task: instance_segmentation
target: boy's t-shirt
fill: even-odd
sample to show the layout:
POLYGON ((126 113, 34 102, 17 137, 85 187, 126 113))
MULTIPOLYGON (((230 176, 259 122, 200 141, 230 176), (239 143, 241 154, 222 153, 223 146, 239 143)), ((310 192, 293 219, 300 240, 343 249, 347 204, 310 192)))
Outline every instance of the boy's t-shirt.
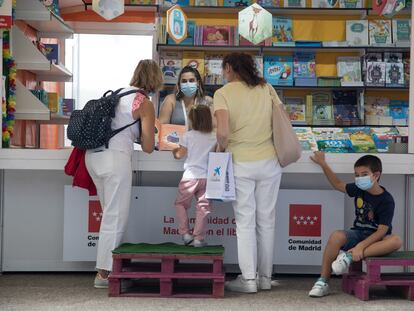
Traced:
POLYGON ((208 155, 211 150, 212 152, 216 143, 216 136, 214 132, 208 133, 203 133, 195 130, 191 130, 186 132, 183 136, 182 140, 180 141, 180 145, 187 148, 187 157, 184 163, 184 170, 183 179, 202 179, 207 178, 208 160, 208 155))
POLYGON ((346 190, 348 195, 355 198, 355 218, 353 226, 354 229, 376 231, 379 225, 385 225, 389 227, 387 234, 391 234, 392 230, 392 221, 394 213, 395 204, 392 195, 382 187, 384 191, 382 194, 377 195, 373 195, 366 191, 360 189, 353 183, 346 184, 346 190))

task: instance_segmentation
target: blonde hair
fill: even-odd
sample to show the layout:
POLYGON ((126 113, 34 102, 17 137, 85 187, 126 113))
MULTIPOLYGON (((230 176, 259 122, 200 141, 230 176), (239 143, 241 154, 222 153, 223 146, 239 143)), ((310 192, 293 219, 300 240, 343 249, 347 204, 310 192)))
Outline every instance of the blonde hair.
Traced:
POLYGON ((135 69, 133 76, 130 82, 130 86, 134 86, 143 89, 148 92, 155 92, 161 89, 163 85, 163 75, 159 66, 156 61, 150 59, 146 59, 140 61, 135 69))

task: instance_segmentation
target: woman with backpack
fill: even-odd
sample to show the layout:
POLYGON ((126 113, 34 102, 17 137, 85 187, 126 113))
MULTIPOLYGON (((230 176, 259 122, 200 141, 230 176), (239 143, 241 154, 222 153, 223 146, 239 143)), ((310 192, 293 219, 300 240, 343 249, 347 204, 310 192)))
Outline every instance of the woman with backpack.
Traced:
POLYGON ((132 184, 132 158, 135 141, 140 138, 142 150, 147 153, 152 153, 154 146, 155 112, 153 103, 149 99, 148 95, 161 89, 163 82, 162 73, 157 63, 152 60, 141 60, 137 66, 130 83, 130 87, 123 89, 121 93, 137 89, 137 92, 121 97, 115 109, 115 116, 110 124, 113 130, 118 129, 139 119, 139 122, 130 126, 113 136, 109 141, 108 148, 104 146, 95 149, 87 150, 85 160, 87 169, 95 184, 103 212, 99 235, 96 267, 98 272, 95 278, 94 288, 108 288, 108 275, 112 268, 112 255, 111 251, 119 245, 126 227, 129 213, 132 184))

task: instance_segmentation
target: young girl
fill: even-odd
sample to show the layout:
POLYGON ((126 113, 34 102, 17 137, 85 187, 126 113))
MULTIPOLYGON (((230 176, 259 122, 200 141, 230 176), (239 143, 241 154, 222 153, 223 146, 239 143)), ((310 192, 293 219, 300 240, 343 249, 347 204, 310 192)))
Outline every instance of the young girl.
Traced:
POLYGON ((180 159, 187 156, 184 165, 184 171, 182 179, 179 184, 177 197, 175 204, 179 226, 179 231, 186 246, 191 244, 195 247, 202 247, 208 244, 204 240, 207 222, 207 217, 211 210, 209 200, 205 198, 207 174, 208 153, 213 150, 216 143, 215 135, 213 132, 213 123, 210 108, 206 105, 201 104, 192 107, 189 112, 189 120, 192 125, 192 130, 185 133, 178 149, 173 150, 173 154, 176 159, 180 159), (196 218, 192 235, 190 231, 187 211, 190 207, 193 196, 196 198, 196 218))

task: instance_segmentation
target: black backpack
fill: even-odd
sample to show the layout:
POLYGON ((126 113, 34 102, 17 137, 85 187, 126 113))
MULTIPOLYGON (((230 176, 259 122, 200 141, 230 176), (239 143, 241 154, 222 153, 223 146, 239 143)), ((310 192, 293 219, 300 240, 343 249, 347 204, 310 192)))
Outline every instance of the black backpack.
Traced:
POLYGON ((116 134, 138 122, 140 127, 141 124, 139 119, 116 130, 112 130, 111 125, 112 120, 115 116, 115 109, 118 104, 121 97, 139 92, 148 97, 142 90, 132 90, 119 94, 122 88, 114 92, 112 91, 108 91, 99 99, 88 101, 82 110, 74 110, 71 115, 67 129, 67 137, 72 141, 72 145, 80 149, 85 150, 97 148, 103 146, 108 148, 109 140, 116 134))

